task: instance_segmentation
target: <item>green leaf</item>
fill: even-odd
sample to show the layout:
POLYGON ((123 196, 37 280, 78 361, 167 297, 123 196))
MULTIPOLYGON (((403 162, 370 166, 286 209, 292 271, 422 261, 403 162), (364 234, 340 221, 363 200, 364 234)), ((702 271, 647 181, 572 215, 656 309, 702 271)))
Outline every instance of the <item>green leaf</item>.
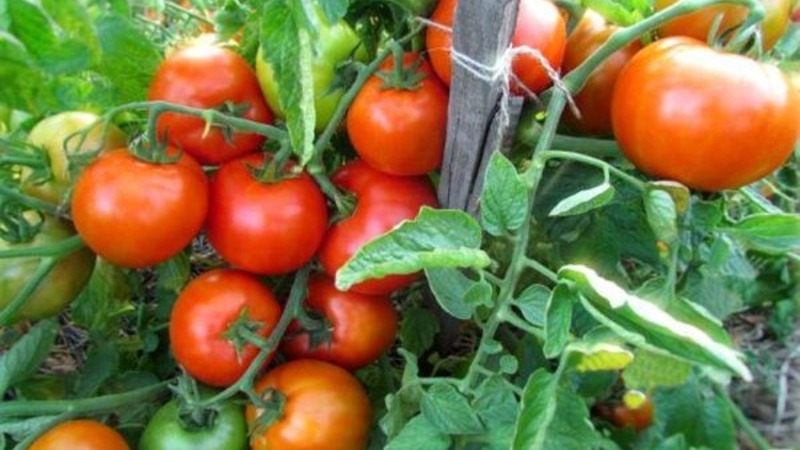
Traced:
POLYGON ((510 160, 500 152, 494 152, 486 170, 484 185, 481 195, 480 202, 481 221, 487 232, 495 236, 501 236, 511 231, 517 230, 524 222, 528 205, 527 187, 510 160))
POLYGON ((40 62, 57 52, 59 45, 59 40, 53 25, 44 11, 38 6, 26 0, 7 0, 8 13, 11 20, 10 30, 36 59, 40 62))
POLYGON ((756 214, 747 217, 736 223, 732 228, 723 229, 732 235, 744 245, 750 249, 765 253, 779 255, 791 251, 800 250, 800 214, 756 214))
POLYGON ((443 310, 454 317, 465 321, 471 317, 473 310, 472 306, 464 300, 466 293, 475 282, 464 275, 457 269, 453 268, 443 268, 439 269, 426 269, 425 272, 430 287, 437 301, 443 310))
POLYGON ((581 295, 581 304, 599 321, 610 328, 621 337, 632 344, 642 347, 665 351, 674 356, 693 362, 727 370, 736 374, 748 381, 753 378, 749 370, 740 359, 740 354, 734 350, 717 342, 697 327, 679 321, 653 304, 628 293, 616 284, 600 277, 590 268, 577 265, 563 266, 559 273, 559 279, 571 281, 581 295))
POLYGON ((404 310, 399 336, 400 341, 405 348, 417 355, 421 355, 431 347, 434 341, 435 336, 439 331, 439 323, 434 313, 427 309, 419 307, 412 307, 404 310))
POLYGON ((349 6, 350 0, 325 0, 317 3, 321 9, 328 23, 334 24, 346 16, 349 6))
POLYGON ((37 68, 35 60, 27 51, 22 43, 10 34, 0 30, 0 96, 2 103, 14 109, 36 113, 43 109, 39 106, 52 103, 52 99, 43 92, 46 81, 43 73, 37 68))
POLYGON ((54 320, 45 320, 39 322, 35 325, 6 352, 0 358, 0 392, 4 392, 25 379, 38 368, 48 355, 54 343, 58 330, 58 323, 54 320))
POLYGON ((678 435, 674 435, 659 443, 657 445, 653 450, 687 450, 688 447, 684 435, 680 434, 678 435))
POLYGON ((663 431, 664 436, 683 434, 689 447, 706 447, 718 450, 733 450, 737 448, 734 421, 730 410, 722 398, 715 396, 706 399, 705 390, 693 377, 687 384, 673 388, 665 388, 657 390, 653 398, 654 408, 656 415, 656 426, 663 431))
POLYGON ((276 75, 280 105, 285 113, 290 140, 294 151, 303 167, 312 158, 314 151, 314 129, 316 117, 314 102, 312 67, 313 52, 309 30, 297 21, 297 15, 286 0, 271 0, 264 2, 260 35, 260 44, 263 60, 270 65, 276 75))
POLYGON ((97 31, 102 53, 100 72, 108 81, 110 86, 110 98, 108 102, 112 105, 145 100, 148 88, 152 77, 161 61, 161 55, 156 45, 128 19, 117 15, 106 15, 99 18, 96 24, 97 31))
POLYGON ((126 272, 104 260, 100 259, 96 264, 88 285, 77 299, 70 306, 70 314, 75 324, 92 332, 96 335, 109 337, 117 335, 121 326, 120 322, 124 313, 134 311, 131 301, 133 294, 126 272))
POLYGON ((49 15, 52 20, 56 22, 67 35, 78 40, 85 45, 93 62, 98 62, 100 54, 100 45, 89 14, 85 7, 77 0, 42 0, 42 5, 49 15))
POLYGON ((514 432, 512 450, 588 450, 597 447, 604 439, 594 430, 589 418, 589 411, 584 401, 573 392, 560 386, 559 379, 545 370, 541 368, 530 377, 524 389, 521 406, 514 432))
POLYGON ((506 354, 501 357, 498 363, 500 371, 505 374, 509 374, 513 375, 515 373, 519 370, 519 362, 515 356, 506 354))
POLYGON ((436 383, 422 396, 421 407, 422 415, 437 429, 446 434, 475 434, 483 432, 485 429, 472 407, 464 396, 448 383, 436 383))
POLYGON ((475 283, 464 293, 464 301, 473 307, 481 306, 485 306, 489 307, 493 305, 493 289, 491 284, 484 280, 475 283))
POLYGON ((616 192, 614 188, 611 184, 606 182, 598 186, 578 192, 560 201, 549 213, 550 216, 567 216, 583 214, 591 210, 599 208, 609 203, 614 197, 616 192))
MULTIPOLYGON (((12 420, 5 420, 0 423, 0 438, 5 434, 10 435, 15 441, 20 441, 32 435, 39 435, 45 430, 55 425, 59 420, 60 416, 40 416, 28 418, 12 420)), ((2 439, 0 439, 0 449, 4 448, 2 444, 2 439)))
POLYGON ((546 318, 544 327, 545 337, 544 353, 546 357, 552 358, 560 354, 568 341, 572 316, 573 306, 578 301, 575 295, 571 289, 565 285, 559 284, 554 290, 548 301, 545 313, 546 318))
POLYGON ((157 280, 155 288, 155 294, 158 302, 157 313, 157 317, 164 320, 168 319, 174 304, 178 296, 188 282, 191 276, 191 266, 188 252, 182 252, 177 255, 166 262, 158 265, 155 269, 157 276, 157 280))
POLYGON ((550 289, 543 285, 537 284, 531 284, 515 299, 514 303, 520 310, 524 318, 533 325, 539 327, 544 327, 545 321, 545 312, 552 293, 550 289))
POLYGON ((450 437, 440 431, 423 415, 418 415, 410 420, 395 438, 390 441, 385 450, 418 450, 423 448, 433 450, 446 450, 450 448, 451 442, 450 437))
POLYGON ((76 383, 75 390, 76 396, 81 398, 88 397, 96 394, 103 383, 117 373, 120 356, 117 347, 112 341, 104 340, 96 340, 97 344, 88 352, 82 372, 76 383))
POLYGON ((724 327, 722 323, 703 307, 699 305, 682 298, 677 298, 668 302, 665 311, 679 321, 693 325, 702 330, 717 342, 729 346, 733 345, 731 339, 724 327))
POLYGON ((480 249, 481 241, 481 229, 475 220, 464 212, 455 210, 437 210, 424 206, 416 219, 403 222, 389 232, 364 245, 336 274, 336 286, 341 290, 345 290, 362 281, 394 274, 411 274, 423 269, 457 267, 484 268, 492 262, 489 256, 480 249))
POLYGON ((665 354, 643 349, 637 349, 632 365, 631 363, 622 373, 626 388, 649 391, 658 387, 667 387, 676 386, 686 383, 691 373, 691 365, 684 361, 665 354))
POLYGON ((678 237, 677 220, 677 211, 675 202, 670 194, 660 189, 653 189, 647 191, 644 198, 644 203, 647 220, 657 239, 666 243, 670 244, 676 241, 678 237))
POLYGON ((516 420, 519 404, 511 387, 505 382, 503 377, 499 375, 494 375, 486 380, 477 390, 473 404, 474 409, 488 429, 509 425, 513 426, 516 420))
POLYGON ((587 8, 591 9, 599 13, 610 22, 622 26, 626 26, 634 24, 637 20, 637 15, 628 9, 621 3, 613 0, 585 0, 583 4, 587 8))

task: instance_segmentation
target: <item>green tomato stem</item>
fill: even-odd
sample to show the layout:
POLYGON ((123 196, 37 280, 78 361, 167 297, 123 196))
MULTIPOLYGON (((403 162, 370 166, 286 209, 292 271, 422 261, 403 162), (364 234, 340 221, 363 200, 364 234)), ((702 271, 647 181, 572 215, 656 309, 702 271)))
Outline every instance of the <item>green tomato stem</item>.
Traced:
POLYGON ((8 186, 4 183, 0 183, 0 197, 8 198, 28 207, 60 217, 66 217, 66 214, 56 205, 25 194, 18 190, 8 186))
POLYGON ((25 303, 34 293, 39 286, 56 265, 60 258, 58 257, 46 257, 41 260, 36 270, 31 278, 26 284, 24 288, 20 291, 8 305, 0 311, 0 327, 8 325, 11 321, 14 315, 23 307, 25 303))
POLYGON ((524 261, 526 266, 536 271, 554 283, 558 283, 558 277, 556 273, 551 270, 543 264, 536 260, 528 257, 525 257, 524 261))
POLYGON ((85 245, 81 237, 77 235, 62 240, 57 243, 53 244, 34 247, 20 248, 16 248, 4 250, 0 250, 0 259, 28 257, 60 257, 71 253, 81 248, 85 245))
POLYGON ((723 401, 731 412, 735 420, 747 436, 759 450, 769 450, 773 448, 772 446, 750 422, 741 410, 730 397, 726 389, 721 385, 714 383, 713 388, 715 392, 723 401))
POLYGON ((0 417, 5 418, 52 415, 66 413, 71 413, 76 415, 94 415, 114 412, 134 404, 140 404, 160 396, 168 391, 168 382, 163 382, 157 384, 119 394, 115 394, 81 399, 33 401, 25 400, 8 401, 0 403, 0 417))
POLYGON ((608 172, 613 175, 630 184, 637 189, 643 192, 646 190, 646 183, 632 176, 602 160, 589 156, 570 152, 555 150, 550 150, 543 157, 544 160, 555 159, 569 160, 596 167, 608 172))

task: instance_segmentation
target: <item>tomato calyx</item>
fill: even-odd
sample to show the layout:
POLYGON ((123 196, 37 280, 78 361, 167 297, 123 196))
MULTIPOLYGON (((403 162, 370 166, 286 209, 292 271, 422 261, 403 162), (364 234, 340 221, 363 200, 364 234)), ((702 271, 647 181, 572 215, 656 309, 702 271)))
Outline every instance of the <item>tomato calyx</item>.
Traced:
POLYGON ((38 234, 45 222, 45 217, 43 213, 37 210, 31 209, 19 203, 11 201, 0 202, 0 239, 13 244, 17 244, 29 242, 38 234))
MULTIPOLYGON (((213 127, 218 127, 221 131, 225 142, 230 145, 234 145, 234 135, 236 131, 233 127, 226 125, 215 124, 213 118, 213 113, 208 112, 202 117, 205 121, 205 127, 203 131, 203 138, 207 137, 213 127)), ((248 102, 240 103, 235 103, 231 101, 227 101, 217 107, 208 111, 216 111, 222 114, 239 118, 245 118, 245 114, 253 106, 248 102)))
POLYGON ((256 395, 250 395, 251 400, 258 411, 258 416, 251 428, 251 435, 256 436, 262 434, 273 424, 283 417, 287 399, 286 395, 274 388, 268 388, 256 395))
POLYGON ((375 75, 384 81, 382 88, 385 90, 393 89, 414 91, 420 88, 420 83, 426 78, 426 74, 419 70, 424 60, 416 54, 414 58, 410 63, 405 61, 406 57, 400 47, 395 42, 393 50, 392 65, 385 70, 379 70, 375 75))
POLYGON ((277 183, 286 179, 293 179, 299 177, 303 169, 289 160, 292 152, 287 140, 280 143, 280 148, 274 155, 266 152, 263 162, 257 165, 246 162, 244 163, 253 178, 261 183, 268 184, 277 183))
POLYGON ((164 164, 175 164, 179 162, 182 157, 182 152, 168 145, 166 141, 158 140, 152 143, 144 135, 130 142, 128 148, 129 152, 137 159, 148 163, 157 165, 164 164))
POLYGON ((297 332, 292 334, 296 336, 308 335, 309 348, 316 348, 331 343, 333 339, 333 324, 326 317, 316 310, 312 308, 301 308, 298 312, 296 319, 300 327, 297 332))
POLYGON ((245 345, 254 345, 259 348, 266 348, 266 341, 257 332, 265 326, 263 322, 252 320, 248 314, 247 308, 243 308, 235 321, 230 324, 226 331, 222 333, 222 337, 230 342, 234 347, 238 358, 241 360, 245 345))
POLYGON ((219 409, 212 407, 193 407, 188 405, 184 402, 180 402, 178 413, 178 420, 182 429, 192 432, 197 432, 213 428, 219 415, 219 409))

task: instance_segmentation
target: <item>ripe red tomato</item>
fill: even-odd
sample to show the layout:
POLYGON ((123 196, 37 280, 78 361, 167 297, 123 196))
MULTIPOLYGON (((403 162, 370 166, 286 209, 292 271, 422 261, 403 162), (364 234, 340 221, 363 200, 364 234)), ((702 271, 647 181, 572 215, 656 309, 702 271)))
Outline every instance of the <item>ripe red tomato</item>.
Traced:
MULTIPOLYGON (((201 229, 206 215, 208 203, 208 183, 201 166, 193 159, 184 153, 176 163, 156 164, 143 161, 130 154, 127 149, 121 148, 104 154, 91 163, 80 176, 74 190, 71 207, 75 227, 90 248, 100 256, 117 265, 130 268, 141 268, 156 265, 169 259, 188 245, 201 229)), ((176 150, 168 149, 174 155, 176 150)))
POLYGON ((642 431, 653 424, 654 408, 651 398, 648 396, 643 398, 642 403, 635 407, 629 406, 623 403, 606 403, 595 405, 592 409, 593 415, 601 418, 620 428, 629 427, 637 431, 642 431))
POLYGON ((281 309, 270 289, 252 276, 240 271, 229 269, 217 269, 205 273, 190 282, 181 293, 171 313, 169 329, 171 347, 176 360, 189 374, 206 384, 220 387, 229 386, 239 379, 258 354, 259 349, 251 344, 244 345, 238 354, 235 346, 224 334, 245 310, 249 320, 260 322, 261 326, 255 333, 265 337, 271 333, 280 318, 281 309))
MULTIPOLYGON (((746 7, 732 4, 721 4, 707 7, 695 12, 679 17, 668 22, 657 30, 660 36, 688 36, 705 42, 713 24, 718 15, 722 14, 723 18, 719 25, 718 36, 742 23, 746 19, 748 11, 746 7)), ((783 34, 788 26, 792 0, 761 0, 766 10, 766 17, 761 24, 762 36, 762 46, 764 50, 770 50, 783 34)), ((678 0, 655 0, 655 10, 659 11, 673 5, 678 0)))
POLYGON ((65 449, 84 450, 129 450, 129 446, 118 432, 104 424, 91 420, 72 420, 57 425, 36 439, 29 448, 29 450, 61 450, 65 449))
POLYGON ((676 37, 658 41, 642 50, 632 59, 619 76, 612 102, 612 121, 615 135, 625 155, 643 172, 658 178, 676 180, 694 189, 712 191, 740 187, 768 175, 780 166, 793 151, 799 130, 797 118, 800 114, 800 99, 787 78, 776 68, 739 55, 721 53, 692 38, 676 37))
MULTIPOLYGON (((148 93, 148 99, 152 101, 162 100, 192 107, 209 109, 222 107, 227 101, 237 105, 245 104, 250 106, 242 114, 243 118, 262 123, 272 123, 274 117, 265 102, 255 74, 244 59, 233 51, 214 45, 206 44, 186 47, 176 50, 167 57, 156 72, 148 93)), ((201 118, 173 113, 166 113, 159 116, 158 125, 158 134, 167 139, 170 144, 193 155, 201 164, 208 165, 220 164, 258 149, 265 137, 252 133, 235 133, 227 140, 223 128, 214 127, 207 131, 205 121, 201 118)))
MULTIPOLYGON (((614 86, 620 73, 625 65, 641 47, 641 43, 637 40, 608 57, 601 65, 597 67, 578 94, 572 98, 581 114, 580 120, 568 108, 565 114, 565 120, 574 130, 587 134, 603 135, 612 133, 611 118, 611 102, 614 86)), ((604 43, 618 28, 605 22, 603 17, 591 10, 586 10, 580 22, 569 37, 563 64, 564 72, 570 72, 582 63, 604 43)))
POLYGON ((292 359, 305 358, 317 359, 333 363, 350 370, 356 370, 373 362, 392 346, 396 337, 398 325, 397 314, 389 297, 370 296, 349 291, 339 291, 328 277, 320 275, 309 281, 307 305, 322 316, 324 330, 306 331, 296 321, 291 327, 287 336, 283 339, 282 351, 292 359), (310 333, 330 333, 329 340, 317 343, 316 347, 310 348, 311 339, 310 333))
POLYGON ((272 275, 284 274, 296 270, 312 259, 321 243, 327 227, 327 208, 325 199, 320 189, 307 173, 302 172, 293 178, 285 178, 277 182, 266 183, 258 180, 251 174, 250 168, 263 166, 265 158, 263 154, 254 154, 230 162, 221 167, 211 180, 207 234, 211 244, 223 258, 236 266, 253 273, 272 275))
MULTIPOLYGON (((268 389, 276 390, 285 397, 286 401, 278 420, 271 424, 265 432, 252 434, 250 445, 252 450, 319 450, 366 450, 372 414, 368 397, 357 379, 347 371, 329 363, 313 360, 297 360, 280 365, 266 374, 254 387, 260 393, 268 389)), ((250 403, 245 410, 248 423, 252 423, 263 412, 250 403)))
MULTIPOLYGON (((417 85, 409 88, 387 86, 381 77, 373 75, 361 89, 347 113, 347 131, 354 148, 365 162, 378 170, 394 175, 422 175, 439 167, 443 156, 447 126, 448 90, 433 73, 428 63, 419 55, 410 53, 404 56, 404 67, 408 68, 415 63, 420 65, 415 73, 425 76, 417 85)), ((390 58, 381 65, 381 70, 388 74, 394 67, 394 58, 390 58)))
MULTIPOLYGON (((566 24, 557 7, 548 0, 520 0, 516 25, 511 41, 512 48, 529 47, 539 51, 554 70, 559 71, 565 51, 566 35, 566 24)), ((429 26, 426 32, 426 46, 434 69, 441 79, 449 86, 451 78, 451 60, 452 34, 437 27, 429 26)), ((523 54, 515 57, 512 66, 513 72, 527 89, 535 93, 540 92, 549 86, 552 82, 539 61, 533 55, 523 54)), ((454 23, 454 14, 459 0, 441 0, 430 19, 446 27, 452 27, 454 23)), ((520 95, 525 92, 515 81, 511 86, 514 93, 520 95)))
MULTIPOLYGON (((353 193, 357 198, 357 203, 354 213, 349 217, 331 226, 323 242, 319 255, 322 264, 329 277, 335 277, 336 271, 348 261, 363 245, 382 234, 386 233, 402 221, 415 218, 423 205, 438 207, 435 191, 426 177, 397 177, 380 172, 372 168, 362 161, 356 160, 340 168, 332 179, 334 183, 345 190, 353 193)), ((408 286, 419 277, 419 273, 409 275, 391 275, 383 278, 367 280, 352 287, 352 291, 374 295, 386 295, 408 286)))

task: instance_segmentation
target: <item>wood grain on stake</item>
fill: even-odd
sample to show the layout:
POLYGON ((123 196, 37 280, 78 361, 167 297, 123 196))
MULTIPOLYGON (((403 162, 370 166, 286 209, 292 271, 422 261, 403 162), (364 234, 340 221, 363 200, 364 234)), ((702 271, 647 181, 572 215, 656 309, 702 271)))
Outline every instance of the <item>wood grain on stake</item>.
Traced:
MULTIPOLYGON (((447 137, 439 189, 439 199, 444 207, 461 209, 476 214, 477 202, 483 179, 483 170, 492 153, 506 142, 510 142, 522 104, 522 98, 511 98, 506 106, 510 120, 506 127, 501 126, 499 113, 503 78, 492 81, 481 78, 454 61, 449 105, 447 137)), ((455 16, 453 46, 455 51, 487 67, 494 67, 496 62, 509 47, 516 20, 519 0, 460 0, 455 16)))

